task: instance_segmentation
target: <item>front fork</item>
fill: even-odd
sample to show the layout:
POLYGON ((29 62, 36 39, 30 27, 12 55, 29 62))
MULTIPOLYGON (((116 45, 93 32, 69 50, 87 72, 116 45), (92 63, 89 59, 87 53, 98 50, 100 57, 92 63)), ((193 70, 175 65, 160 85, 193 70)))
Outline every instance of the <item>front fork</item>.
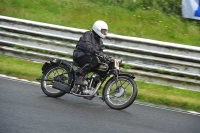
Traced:
POLYGON ((115 72, 113 72, 116 83, 117 88, 118 87, 121 86, 121 84, 120 86, 118 82, 119 80, 118 81, 119 70, 112 70, 115 72))

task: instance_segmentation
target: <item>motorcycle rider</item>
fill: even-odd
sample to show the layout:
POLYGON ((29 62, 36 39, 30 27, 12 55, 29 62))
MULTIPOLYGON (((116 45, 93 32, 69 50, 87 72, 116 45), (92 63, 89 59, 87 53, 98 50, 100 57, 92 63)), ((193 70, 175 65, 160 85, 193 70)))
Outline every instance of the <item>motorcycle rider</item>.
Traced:
POLYGON ((103 54, 103 48, 102 50, 103 44, 102 38, 103 39, 106 37, 108 29, 108 26, 105 21, 99 20, 93 24, 92 31, 86 31, 80 38, 75 50, 74 51, 73 56, 73 60, 78 63, 81 68, 79 72, 78 73, 78 77, 76 81, 75 80, 75 84, 80 85, 87 85, 87 82, 84 78, 86 74, 92 70, 97 67, 98 63, 98 59, 96 55, 97 54, 103 54))

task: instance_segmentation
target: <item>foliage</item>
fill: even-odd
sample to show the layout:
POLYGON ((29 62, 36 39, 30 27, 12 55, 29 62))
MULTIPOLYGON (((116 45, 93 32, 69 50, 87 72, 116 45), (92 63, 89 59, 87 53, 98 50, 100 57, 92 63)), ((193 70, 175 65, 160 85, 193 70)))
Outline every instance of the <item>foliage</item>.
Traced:
MULTIPOLYGON (((119 6, 127 9, 131 11, 134 11, 141 8, 141 7, 149 10, 153 8, 157 10, 159 10, 167 14, 172 14, 181 15, 181 1, 183 0, 167 0, 169 1, 163 0, 97 0, 104 5, 119 6)), ((95 3, 98 1, 95 0, 89 0, 95 3)))
POLYGON ((200 30, 200 26, 198 21, 191 20, 182 18, 181 13, 181 0, 139 0, 86 0, 82 1, 78 0, 38 0, 34 1, 20 0, 0 0, 0 15, 8 16, 25 19, 48 23, 91 30, 92 25, 95 21, 100 19, 104 20, 108 23, 109 27, 109 32, 122 35, 131 36, 150 39, 183 44, 189 45, 200 46, 199 39, 200 30))

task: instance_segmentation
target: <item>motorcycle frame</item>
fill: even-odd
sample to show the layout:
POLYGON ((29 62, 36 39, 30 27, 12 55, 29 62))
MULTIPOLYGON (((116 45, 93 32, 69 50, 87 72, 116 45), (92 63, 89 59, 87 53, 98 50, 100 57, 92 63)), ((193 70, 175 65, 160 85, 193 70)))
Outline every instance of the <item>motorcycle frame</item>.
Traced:
MULTIPOLYGON (((42 73, 44 73, 48 68, 53 67, 60 67, 58 66, 62 65, 66 66, 69 69, 71 74, 72 74, 72 78, 71 83, 68 84, 71 88, 72 89, 74 85, 76 75, 76 71, 72 68, 76 65, 70 64, 68 62, 60 60, 55 59, 51 59, 50 62, 45 62, 43 65, 42 69, 42 73)), ((117 79, 118 81, 118 76, 126 76, 133 79, 135 78, 134 75, 125 73, 120 73, 120 70, 116 69, 113 67, 112 67, 103 78, 101 78, 100 77, 101 83, 98 88, 97 90, 99 90, 99 87, 100 89, 102 85, 109 76, 113 75, 106 83, 102 91, 102 100, 104 100, 104 96, 103 96, 105 88, 111 79, 112 81, 114 77, 116 81, 117 79)), ((37 79, 40 83, 43 79, 39 78, 37 79)))

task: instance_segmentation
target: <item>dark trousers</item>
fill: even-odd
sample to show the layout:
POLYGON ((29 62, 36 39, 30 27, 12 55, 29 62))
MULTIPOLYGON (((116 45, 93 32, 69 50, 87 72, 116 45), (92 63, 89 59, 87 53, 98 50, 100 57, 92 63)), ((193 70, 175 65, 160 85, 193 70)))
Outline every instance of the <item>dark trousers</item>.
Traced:
POLYGON ((75 58, 74 61, 76 61, 79 65, 81 68, 81 69, 78 74, 84 76, 88 73, 92 71, 93 71, 93 69, 97 67, 98 63, 98 60, 96 56, 92 55, 84 55, 78 58, 75 58))

